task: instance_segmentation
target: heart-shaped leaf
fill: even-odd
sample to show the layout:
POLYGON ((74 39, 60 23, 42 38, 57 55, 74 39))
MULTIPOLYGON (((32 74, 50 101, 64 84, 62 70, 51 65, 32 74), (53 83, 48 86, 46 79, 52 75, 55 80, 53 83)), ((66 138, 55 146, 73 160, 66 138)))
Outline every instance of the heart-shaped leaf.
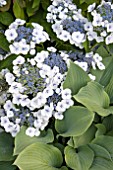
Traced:
POLYGON ((62 155, 59 149, 53 146, 46 144, 37 142, 37 143, 32 144, 23 150, 19 155, 14 163, 14 165, 17 165, 20 169, 25 170, 32 170, 30 169, 37 170, 55 170, 62 169, 59 167, 61 167, 63 160, 62 155))
POLYGON ((71 108, 67 110, 64 114, 64 119, 62 120, 56 120, 55 125, 55 127, 58 133, 60 133, 61 136, 66 136, 64 137, 73 136, 77 136, 81 135, 88 129, 92 122, 94 118, 94 114, 91 110, 90 112, 87 108, 76 106, 72 106, 74 107, 69 107, 71 108))
POLYGON ((74 97, 77 101, 87 107, 89 110, 97 112, 99 115, 103 116, 107 116, 112 113, 113 113, 113 106, 109 107, 110 101, 109 97, 105 91, 104 90, 104 89, 99 83, 95 82, 89 82, 85 87, 81 88, 79 92, 74 97))
POLYGON ((20 132, 19 132, 15 138, 15 142, 14 155, 17 155, 18 154, 24 149, 31 144, 38 142, 47 143, 53 142, 54 138, 54 136, 52 130, 49 129, 47 132, 43 132, 39 137, 32 137, 32 138, 28 136, 25 134, 26 129, 25 125, 24 128, 23 126, 20 132))
POLYGON ((90 166, 91 166, 94 158, 94 152, 87 146, 82 146, 77 149, 77 150, 69 146, 68 145, 65 149, 65 160, 67 164, 71 169, 76 170, 88 170, 90 166))
POLYGON ((85 86, 87 83, 88 81, 89 83, 90 79, 86 72, 81 68, 79 66, 72 62, 70 62, 70 64, 66 78, 66 80, 64 82, 63 86, 64 88, 68 88, 72 90, 72 94, 74 95, 75 94, 79 91, 81 87, 85 86))

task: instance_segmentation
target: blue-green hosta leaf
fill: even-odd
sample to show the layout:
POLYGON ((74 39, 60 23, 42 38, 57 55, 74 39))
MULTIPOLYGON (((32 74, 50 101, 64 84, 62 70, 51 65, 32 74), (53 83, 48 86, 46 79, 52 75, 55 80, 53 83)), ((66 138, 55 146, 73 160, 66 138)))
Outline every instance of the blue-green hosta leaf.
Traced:
POLYGON ((94 113, 91 111, 90 111, 86 108, 79 106, 81 107, 77 106, 72 106, 74 107, 70 107, 64 114, 64 119, 62 120, 56 120, 55 125, 55 127, 58 133, 62 136, 68 137, 69 136, 78 136, 83 134, 90 126, 94 118, 94 113))
POLYGON ((104 148, 108 151, 111 157, 111 158, 113 162, 113 137, 109 136, 107 136, 101 135, 103 136, 99 136, 92 141, 92 143, 99 145, 104 148))
POLYGON ((91 142, 95 137, 96 127, 92 124, 83 135, 75 137, 75 136, 72 137, 73 139, 74 146, 72 147, 76 148, 82 145, 85 145, 91 142))
POLYGON ((54 137, 53 133, 51 129, 48 129, 48 131, 44 133, 44 132, 38 137, 32 137, 32 138, 28 136, 25 134, 26 129, 25 125, 24 128, 23 126, 20 132, 19 132, 15 138, 15 142, 14 155, 18 155, 21 151, 31 144, 38 142, 47 143, 49 143, 53 142, 54 138, 54 137))
POLYGON ((95 125, 97 128, 97 130, 95 134, 95 137, 97 137, 101 135, 104 135, 106 132, 106 127, 102 124, 97 124, 95 125))
POLYGON ((97 112, 99 115, 103 116, 107 116, 112 113, 113 113, 113 106, 109 107, 110 101, 108 94, 104 91, 104 89, 99 83, 95 82, 89 82, 86 86, 80 89, 80 90, 74 97, 77 101, 87 107, 89 110, 97 112))
POLYGON ((0 161, 9 161, 14 159, 13 154, 13 147, 14 143, 13 142, 13 138, 11 137, 12 136, 4 132, 3 132, 1 133, 0 134, 0 161))
POLYGON ((19 155, 14 163, 14 165, 17 165, 20 169, 25 170, 61 170, 61 166, 63 162, 62 154, 61 153, 59 149, 53 146, 46 144, 37 142, 37 143, 32 144, 23 150, 19 155))
POLYGON ((73 96, 75 94, 79 91, 81 87, 85 86, 87 83, 88 81, 89 83, 90 79, 86 72, 81 68, 79 66, 72 62, 70 62, 70 64, 66 78, 66 80, 64 82, 63 87, 66 88, 70 88, 72 91, 73 96))
POLYGON ((110 116, 105 117, 102 122, 102 123, 105 127, 106 129, 106 133, 110 133, 108 132, 113 131, 113 115, 108 115, 110 116))
MULTIPOLYGON (((112 75, 113 77, 113 58, 111 57, 112 58, 107 61, 111 61, 110 62, 104 71, 101 77, 100 78, 99 83, 103 85, 105 88, 109 83, 110 82, 112 75)), ((106 59, 107 59, 107 58, 106 57, 106 59)))
POLYGON ((91 166, 94 158, 94 152, 87 146, 80 146, 77 150, 72 147, 68 146, 65 149, 65 159, 66 163, 71 169, 76 170, 89 170, 90 166, 91 166))
POLYGON ((111 157, 108 151, 103 147, 99 145, 95 144, 89 144, 88 146, 93 150, 94 154, 94 160, 91 167, 90 166, 89 170, 112 170, 113 168, 113 160, 112 162, 111 157))
POLYGON ((113 103, 113 74, 112 76, 109 83, 108 84, 105 89, 105 90, 109 96, 110 98, 110 103, 113 103))
POLYGON ((16 170, 18 168, 16 166, 12 165, 13 163, 13 161, 0 161, 0 170, 16 170))

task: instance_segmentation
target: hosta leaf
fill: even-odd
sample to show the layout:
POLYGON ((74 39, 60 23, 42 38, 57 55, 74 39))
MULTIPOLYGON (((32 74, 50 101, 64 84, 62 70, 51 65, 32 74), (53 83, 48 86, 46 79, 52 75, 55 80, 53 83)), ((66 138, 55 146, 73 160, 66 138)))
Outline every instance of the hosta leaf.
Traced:
POLYGON ((107 61, 111 61, 110 62, 104 71, 99 81, 99 83, 103 85, 105 88, 109 83, 110 82, 112 75, 113 77, 113 59, 112 56, 110 60, 107 61))
POLYGON ((109 136, 106 136, 102 135, 104 136, 99 136, 92 141, 92 143, 99 145, 106 149, 109 153, 111 157, 112 161, 113 159, 113 137, 109 136))
POLYGON ((89 110, 97 112, 98 114, 102 116, 106 116, 110 114, 111 114, 111 111, 113 114, 113 108, 111 107, 109 107, 110 102, 109 97, 105 91, 104 90, 104 89, 99 83, 95 82, 89 82, 85 87, 81 88, 79 92, 74 97, 77 101, 87 107, 89 110))
POLYGON ((85 86, 87 83, 88 81, 89 83, 90 79, 85 71, 77 65, 72 62, 70 62, 70 64, 66 78, 66 80, 64 82, 63 87, 65 88, 69 88, 73 91, 72 92, 73 95, 77 93, 81 87, 85 86))
POLYGON ((108 134, 109 131, 113 131, 113 115, 108 115, 110 116, 105 117, 102 122, 102 124, 106 127, 106 131, 108 134))
POLYGON ((22 151, 19 155, 14 163, 16 165, 21 169, 24 170, 32 170, 30 169, 37 170, 55 170, 60 169, 60 168, 62 164, 63 160, 60 150, 53 146, 46 144, 37 142, 29 146, 22 151))
POLYGON ((96 50, 96 54, 97 53, 104 58, 111 56, 110 55, 103 45, 102 45, 96 50))
POLYGON ((18 154, 24 149, 31 144, 34 143, 38 142, 47 143, 53 142, 54 138, 52 130, 50 129, 46 132, 41 134, 39 137, 32 137, 32 138, 28 136, 25 134, 26 128, 27 127, 22 127, 21 131, 19 132, 15 138, 15 142, 14 155, 17 155, 18 154))
POLYGON ((96 128, 94 125, 91 125, 88 129, 83 135, 75 137, 76 136, 71 137, 73 138, 74 146, 76 148, 82 145, 88 144, 89 143, 93 140, 95 136, 96 128))
POLYGON ((94 155, 94 160, 91 167, 90 166, 89 170, 102 170, 100 169, 105 170, 112 170, 113 168, 113 163, 110 156, 109 152, 103 147, 96 144, 89 144, 88 146, 94 151, 95 157, 94 155))
POLYGON ((12 165, 14 163, 11 161, 3 161, 1 162, 0 160, 0 170, 16 170, 18 168, 16 166, 12 165))
POLYGON ((97 132, 96 130, 95 137, 96 137, 100 135, 104 135, 106 132, 106 127, 102 124, 97 124, 95 125, 97 128, 97 132))
POLYGON ((14 159, 13 154, 13 138, 8 134, 4 132, 3 132, 1 133, 0 134, 0 161, 9 161, 14 159))
POLYGON ((109 83, 106 87, 105 90, 109 96, 110 98, 110 102, 113 103, 113 74, 112 76, 109 83))
POLYGON ((91 165, 93 161, 94 155, 93 151, 87 146, 82 146, 77 149, 77 150, 69 146, 68 145, 65 149, 65 159, 66 163, 71 169, 76 170, 88 170, 91 165))
POLYGON ((90 111, 86 108, 77 106, 73 106, 64 113, 64 119, 62 120, 56 120, 55 125, 55 127, 58 133, 60 133, 61 136, 66 136, 64 137, 73 136, 77 136, 81 135, 88 129, 92 122, 94 118, 94 113, 90 111))

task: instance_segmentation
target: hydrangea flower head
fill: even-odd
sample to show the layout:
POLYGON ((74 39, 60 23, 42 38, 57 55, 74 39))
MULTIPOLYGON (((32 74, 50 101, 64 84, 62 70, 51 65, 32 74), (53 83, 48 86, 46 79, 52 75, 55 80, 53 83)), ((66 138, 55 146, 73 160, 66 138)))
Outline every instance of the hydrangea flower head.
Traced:
POLYGON ((8 29, 5 31, 5 35, 10 44, 9 48, 10 48, 11 53, 18 54, 23 54, 25 55, 29 53, 32 55, 36 54, 35 53, 35 46, 38 44, 45 42, 47 40, 49 40, 49 36, 48 35, 43 29, 43 27, 36 23, 31 23, 31 26, 29 27, 27 26, 26 21, 20 19, 16 19, 13 23, 10 24, 8 29))
POLYGON ((88 22, 88 19, 83 16, 80 9, 77 9, 76 5, 71 2, 73 1, 68 1, 64 0, 61 2, 62 1, 57 1, 53 0, 52 5, 51 4, 48 8, 48 13, 46 17, 48 22, 52 23, 52 28, 55 33, 56 33, 57 37, 58 38, 64 41, 64 42, 68 41, 72 44, 80 48, 83 48, 83 44, 86 40, 88 38, 87 33, 92 31, 93 30, 93 26, 92 26, 91 22, 88 22))

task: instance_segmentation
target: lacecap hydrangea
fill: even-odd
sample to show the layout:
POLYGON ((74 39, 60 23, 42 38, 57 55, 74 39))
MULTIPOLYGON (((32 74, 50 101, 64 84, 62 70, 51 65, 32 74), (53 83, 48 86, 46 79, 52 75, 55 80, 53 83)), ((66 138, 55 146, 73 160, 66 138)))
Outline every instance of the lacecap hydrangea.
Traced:
POLYGON ((37 44, 43 43, 47 40, 49 40, 49 35, 44 31, 42 26, 37 23, 35 23, 27 24, 25 20, 17 19, 12 23, 10 24, 8 29, 5 32, 6 39, 7 39, 10 44, 9 46, 10 50, 11 53, 16 54, 23 54, 25 55, 29 53, 32 55, 34 55, 36 53, 36 49, 35 48, 37 44))
POLYGON ((73 4, 71 0, 67 1, 66 0, 60 1, 53 0, 52 5, 49 6, 47 10, 48 10, 47 16, 46 17, 48 22, 52 23, 52 28, 55 33, 56 33, 57 37, 65 42, 68 41, 72 44, 80 48, 83 48, 83 44, 87 39, 90 41, 94 40, 97 33, 93 32, 93 27, 92 23, 88 21, 88 19, 83 16, 82 13, 81 9, 77 9, 77 5, 73 4))
POLYGON ((88 12, 91 13, 91 14, 93 18, 92 20, 93 30, 96 34, 95 40, 99 43, 100 42, 104 42, 105 40, 106 45, 113 43, 113 4, 111 2, 107 2, 103 0, 102 0, 100 5, 97 6, 96 3, 94 3, 88 7, 88 12))
MULTIPOLYGON (((7 132, 10 132, 14 137, 20 130, 21 126, 26 125, 27 127, 26 134, 30 136, 40 136, 40 131, 44 129, 48 124, 49 120, 52 116, 59 120, 63 119, 63 114, 68 108, 74 104, 71 93, 71 89, 63 89, 62 85, 64 81, 66 73, 67 66, 59 60, 58 62, 61 62, 59 66, 53 63, 51 66, 49 61, 51 57, 55 58, 55 55, 51 54, 47 51, 43 51, 36 54, 35 58, 25 60, 25 58, 19 55, 13 62, 13 73, 9 72, 5 74, 6 81, 9 86, 9 90, 8 90, 11 95, 11 99, 7 100, 4 105, 5 115, 1 117, 1 126, 3 126, 7 132)), ((53 48, 49 48, 50 51, 55 49, 53 48)), ((54 62, 58 64, 55 60, 54 62)), ((57 61, 57 56, 56 59, 57 61)))

